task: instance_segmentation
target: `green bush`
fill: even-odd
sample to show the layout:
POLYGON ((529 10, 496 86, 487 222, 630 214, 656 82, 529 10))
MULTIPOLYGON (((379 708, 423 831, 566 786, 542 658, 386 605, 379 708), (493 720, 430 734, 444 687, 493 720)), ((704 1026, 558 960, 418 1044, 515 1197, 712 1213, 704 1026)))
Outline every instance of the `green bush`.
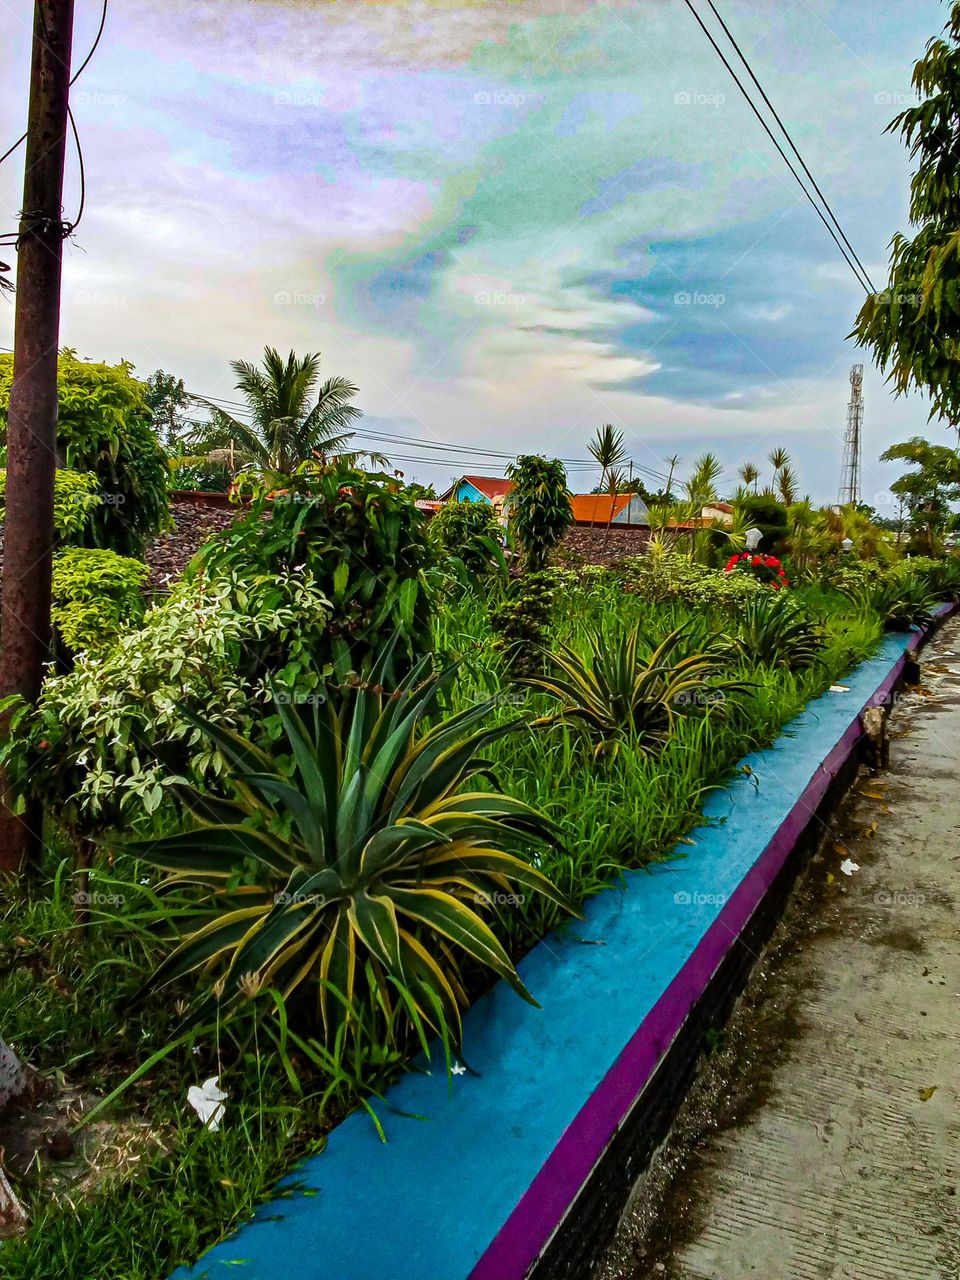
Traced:
POLYGON ((826 642, 823 628, 794 603, 792 597, 764 594, 745 602, 739 617, 739 624, 731 644, 733 653, 739 660, 773 666, 780 665, 795 672, 815 665, 822 657, 826 642))
POLYGON ((264 492, 253 476, 246 481, 253 499, 249 511, 201 550, 192 572, 232 573, 240 577, 308 572, 332 606, 331 626, 312 638, 314 658, 321 665, 331 661, 340 676, 368 667, 392 637, 399 636, 398 652, 408 665, 431 649, 434 600, 429 574, 435 558, 426 536, 426 519, 400 481, 391 476, 367 473, 341 460, 333 464, 305 463, 286 480, 284 489, 264 492))
POLYGON ((621 562, 615 572, 627 592, 634 592, 652 603, 678 602, 694 606, 727 611, 739 610, 745 601, 764 591, 763 586, 750 574, 725 574, 722 570, 706 568, 695 563, 690 557, 674 551, 654 550, 643 556, 631 557, 621 562))
POLYGON ((0 755, 17 796, 38 798, 71 834, 87 834, 149 821, 166 795, 174 798, 178 778, 215 788, 224 762, 187 717, 197 713, 218 724, 255 732, 262 743, 280 731, 278 719, 268 713, 265 680, 269 675, 290 698, 310 697, 322 684, 324 673, 315 669, 311 647, 328 622, 329 604, 310 573, 305 571, 243 580, 227 577, 179 583, 169 598, 148 611, 140 628, 124 633, 106 654, 81 653, 69 674, 47 678, 36 709, 9 700, 15 709, 8 738, 0 747, 0 755))
MULTIPOLYGON (((141 557, 148 539, 169 525, 168 470, 164 453, 150 425, 151 417, 143 384, 131 376, 132 366, 124 361, 115 366, 79 360, 72 351, 61 351, 58 366, 59 410, 57 434, 58 448, 70 470, 95 474, 102 502, 89 512, 89 522, 77 541, 84 545, 110 549, 124 556, 141 557)), ((13 356, 0 356, 0 436, 5 446, 10 387, 13 379, 13 356)))
MULTIPOLYGON (((78 472, 60 468, 56 470, 54 485, 54 526, 60 542, 68 544, 81 541, 94 509, 101 505, 102 499, 99 494, 97 477, 89 472, 78 472)), ((5 516, 6 469, 0 471, 0 524, 5 516)))
POLYGON ((757 527, 762 535, 757 550, 767 554, 779 553, 789 530, 789 517, 787 507, 772 496, 768 495, 742 495, 737 501, 738 514, 743 528, 757 527))
POLYGON ((468 575, 474 578, 483 577, 504 566, 504 558, 501 545, 502 531, 495 509, 490 503, 465 501, 461 502, 449 501, 442 505, 430 521, 428 528, 429 539, 441 555, 445 555, 461 562, 468 575))
POLYGON ((549 641, 549 634, 557 591, 565 577, 574 577, 570 571, 548 569, 533 573, 528 573, 512 580, 504 598, 491 612, 491 625, 496 637, 494 644, 496 650, 505 654, 509 671, 518 676, 532 675, 542 670, 544 651, 549 641))
POLYGON ((142 620, 144 612, 142 587, 149 573, 147 566, 140 561, 120 556, 109 550, 70 547, 54 557, 52 581, 52 621, 68 650, 75 654, 82 652, 97 653, 110 647, 124 631, 142 620))
POLYGON ((524 565, 527 570, 535 572, 544 569, 551 552, 562 539, 573 519, 565 470, 561 461, 533 455, 523 455, 507 467, 507 474, 514 485, 509 497, 509 522, 523 552, 524 565))

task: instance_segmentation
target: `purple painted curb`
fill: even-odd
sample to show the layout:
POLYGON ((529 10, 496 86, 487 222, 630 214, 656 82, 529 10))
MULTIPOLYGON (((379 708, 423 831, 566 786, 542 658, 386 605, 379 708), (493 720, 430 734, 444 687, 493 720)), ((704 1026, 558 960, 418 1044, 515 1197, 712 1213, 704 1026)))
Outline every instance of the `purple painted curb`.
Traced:
MULTIPOLYGON (((522 1280, 538 1259, 605 1150, 639 1097, 722 961, 769 890, 840 770, 847 762, 862 735, 858 712, 824 760, 768 845, 726 903, 690 957, 636 1031, 576 1117, 572 1121, 507 1220, 471 1272, 468 1280, 522 1280)), ((900 683, 906 660, 960 604, 941 607, 933 624, 910 638, 905 651, 864 705, 883 705, 900 683)))

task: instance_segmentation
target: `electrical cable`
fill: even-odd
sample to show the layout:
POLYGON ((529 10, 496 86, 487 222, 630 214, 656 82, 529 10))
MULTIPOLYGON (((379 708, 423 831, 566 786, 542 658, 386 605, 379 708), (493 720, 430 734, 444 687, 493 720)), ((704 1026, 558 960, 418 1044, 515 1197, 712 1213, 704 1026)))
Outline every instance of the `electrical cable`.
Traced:
POLYGON ((712 0, 706 0, 709 6, 754 83, 792 150, 818 195, 835 226, 873 292, 877 292, 875 287, 844 231, 819 185, 805 162, 790 133, 769 98, 737 41, 728 27, 712 0))
POLYGON ((749 93, 697 11, 691 0, 683 0, 739 89, 742 95, 791 172, 797 183, 837 246, 861 287, 869 294, 872 290, 868 279, 861 277, 857 268, 812 195, 807 188, 751 97, 749 93))

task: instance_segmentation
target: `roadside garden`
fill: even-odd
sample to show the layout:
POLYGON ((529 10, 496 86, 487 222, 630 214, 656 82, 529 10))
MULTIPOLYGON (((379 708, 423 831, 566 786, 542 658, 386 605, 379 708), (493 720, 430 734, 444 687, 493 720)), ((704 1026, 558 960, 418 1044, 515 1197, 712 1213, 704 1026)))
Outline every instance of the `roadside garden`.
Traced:
MULTIPOLYGON (((271 454, 240 473, 249 506, 208 542, 168 593, 144 597, 143 545, 168 523, 162 456, 150 434, 110 433, 108 423, 140 421, 140 383, 67 359, 63 383, 79 408, 58 490, 55 584, 56 661, 37 709, 12 703, 1 756, 12 788, 46 813, 44 861, 5 897, 0 927, 0 1034, 39 1076, 5 1140, 7 1174, 31 1217, 29 1232, 0 1246, 2 1276, 157 1280, 238 1225, 301 1155, 321 1149, 328 1130, 431 1047, 436 1069, 469 1069, 470 1043, 460 1043, 460 1011, 499 976, 526 998, 514 962, 625 870, 665 858, 698 822, 705 795, 728 779, 745 753, 770 742, 802 707, 872 651, 886 627, 910 627, 960 591, 960 562, 951 557, 907 557, 860 512, 816 512, 809 504, 741 491, 732 526, 706 525, 681 533, 666 508, 648 554, 607 569, 557 564, 557 546, 570 518, 563 467, 540 457, 514 464, 510 569, 491 510, 450 503, 429 526, 401 477, 365 467, 339 436, 329 456, 310 442, 307 459, 271 454), (842 545, 851 527, 860 529, 860 550, 842 545), (101 413, 105 385, 118 400, 101 413)), ((686 497, 702 503, 703 475, 686 497)))

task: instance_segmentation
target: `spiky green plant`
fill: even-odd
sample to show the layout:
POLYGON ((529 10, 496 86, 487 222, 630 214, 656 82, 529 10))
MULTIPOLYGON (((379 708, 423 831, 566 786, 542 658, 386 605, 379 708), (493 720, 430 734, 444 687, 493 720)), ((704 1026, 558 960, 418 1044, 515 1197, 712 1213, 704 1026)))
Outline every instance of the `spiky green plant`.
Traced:
POLYGON ((586 657, 563 643, 548 657, 549 675, 525 679, 521 683, 557 699, 562 705, 557 712, 540 718, 536 724, 580 723, 593 741, 596 758, 616 756, 624 739, 644 753, 656 753, 671 737, 677 717, 699 711, 709 711, 722 704, 727 695, 743 687, 740 682, 722 679, 723 665, 721 654, 711 649, 690 652, 686 627, 678 627, 658 643, 645 636, 637 626, 616 637, 598 630, 588 636, 586 657))
POLYGON ((198 969, 216 980, 195 1012, 228 1007, 268 986, 299 1003, 330 1045, 342 1040, 344 1020, 358 1000, 383 1007, 399 987, 418 1019, 459 1043, 460 1009, 467 999, 460 970, 462 958, 487 967, 532 1001, 502 945, 485 919, 516 888, 567 903, 528 859, 555 831, 539 811, 496 790, 469 787, 489 766, 479 753, 518 724, 479 727, 493 703, 476 704, 430 727, 423 727, 446 681, 430 677, 426 659, 389 695, 378 685, 359 685, 303 712, 276 696, 284 738, 267 752, 232 731, 198 720, 198 726, 228 762, 234 798, 227 801, 193 792, 184 797, 196 825, 173 836, 126 846, 135 856, 173 873, 168 885, 194 908, 184 937, 147 982, 151 991, 198 969))
POLYGON ((739 660, 766 665, 781 664, 791 670, 808 669, 819 661, 826 643, 823 628, 811 619, 786 596, 762 595, 745 601, 741 609, 738 627, 730 642, 731 651, 739 660))
POLYGON ((915 626, 922 627, 930 624, 935 610, 942 600, 921 577, 898 573, 876 584, 850 592, 851 597, 865 614, 876 613, 883 619, 886 630, 905 631, 915 626))

